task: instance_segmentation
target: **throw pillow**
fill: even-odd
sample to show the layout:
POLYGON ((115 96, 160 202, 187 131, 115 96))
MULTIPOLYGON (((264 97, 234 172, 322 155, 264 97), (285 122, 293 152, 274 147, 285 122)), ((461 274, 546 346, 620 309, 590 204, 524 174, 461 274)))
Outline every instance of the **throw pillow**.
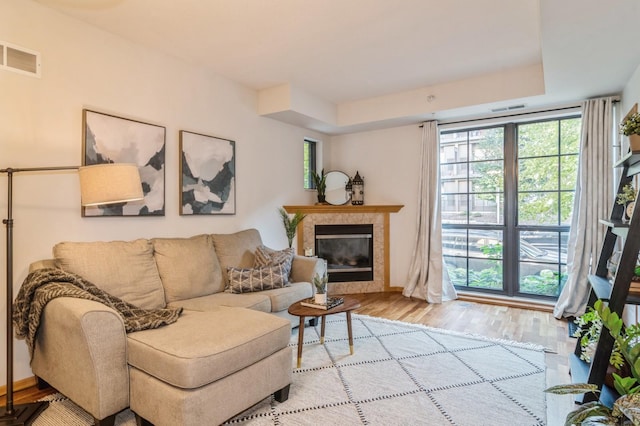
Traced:
POLYGON ((228 267, 229 287, 227 291, 235 294, 253 292, 285 287, 289 285, 288 280, 288 276, 290 269, 290 264, 287 269, 286 263, 277 265, 254 268, 244 268, 228 267))
POLYGON ((275 250, 263 245, 261 245, 256 248, 255 257, 255 267, 270 266, 280 264, 290 260, 293 258, 294 254, 293 248, 289 248, 281 250, 275 250))
POLYGON ((294 251, 291 247, 283 250, 275 250, 262 245, 257 247, 255 254, 254 268, 259 268, 271 266, 283 265, 286 269, 286 276, 288 281, 291 270, 292 263, 294 255, 294 251))

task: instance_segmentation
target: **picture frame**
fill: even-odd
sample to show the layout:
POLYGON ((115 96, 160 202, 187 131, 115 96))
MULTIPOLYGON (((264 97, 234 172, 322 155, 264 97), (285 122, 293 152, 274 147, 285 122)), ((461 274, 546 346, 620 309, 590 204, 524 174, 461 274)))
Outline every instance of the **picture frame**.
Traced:
POLYGON ((236 202, 235 141, 227 139, 181 130, 179 134, 180 158, 179 185, 180 195, 180 215, 232 215, 236 213, 236 202))
POLYGON ((82 207, 82 217, 105 216, 165 216, 165 157, 166 131, 165 127, 94 111, 83 108, 83 165, 88 165, 108 163, 132 163, 138 165, 144 194, 143 200, 124 203, 82 207))

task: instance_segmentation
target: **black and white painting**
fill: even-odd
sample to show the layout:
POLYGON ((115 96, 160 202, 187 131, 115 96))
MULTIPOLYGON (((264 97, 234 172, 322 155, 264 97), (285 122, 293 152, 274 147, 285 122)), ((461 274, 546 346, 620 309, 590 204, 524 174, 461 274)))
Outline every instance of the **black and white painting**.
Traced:
POLYGON ((89 165, 107 163, 133 163, 138 165, 144 194, 144 200, 100 206, 83 207, 83 216, 163 216, 165 211, 165 127, 145 123, 83 109, 83 121, 84 127, 83 138, 84 152, 83 165, 89 165))
POLYGON ((181 155, 180 172, 180 215, 190 215, 235 214, 235 141, 184 131, 180 131, 180 151, 181 155))

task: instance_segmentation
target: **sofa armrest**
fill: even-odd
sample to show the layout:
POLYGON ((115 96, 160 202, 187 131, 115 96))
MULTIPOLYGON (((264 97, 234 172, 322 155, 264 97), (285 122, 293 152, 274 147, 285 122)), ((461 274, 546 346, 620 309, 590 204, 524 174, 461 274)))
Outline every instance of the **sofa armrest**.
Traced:
POLYGON ((126 352, 127 339, 123 320, 116 311, 95 301, 73 298, 62 297, 50 301, 45 307, 36 337, 35 348, 31 366, 35 375, 43 379, 97 419, 102 419, 118 412, 129 406, 129 379, 126 352))
POLYGON ((291 279, 292 282, 313 282, 313 278, 316 273, 321 276, 324 274, 326 267, 324 259, 313 257, 307 257, 295 255, 292 262, 291 279))
POLYGON ((35 261, 30 264, 29 269, 29 273, 34 272, 35 270, 47 268, 56 268, 55 260, 53 259, 43 259, 41 260, 35 261))

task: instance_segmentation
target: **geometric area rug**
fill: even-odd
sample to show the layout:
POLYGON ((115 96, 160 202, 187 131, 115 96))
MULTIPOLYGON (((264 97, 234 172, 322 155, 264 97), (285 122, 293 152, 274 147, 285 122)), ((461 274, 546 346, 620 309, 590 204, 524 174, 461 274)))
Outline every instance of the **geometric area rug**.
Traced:
MULTIPOLYGON (((231 425, 459 425, 525 426, 546 425, 545 374, 544 348, 540 346, 459 333, 413 324, 353 314, 354 355, 350 355, 344 314, 327 316, 324 346, 319 341, 320 327, 306 327, 301 369, 296 369, 297 328, 293 330, 290 344, 293 349, 292 369, 294 373, 288 400, 281 404, 269 397, 225 423, 231 425)), ((33 426, 68 425, 88 426, 93 419, 59 393, 48 397, 52 402, 36 421, 33 426)), ((116 426, 135 426, 135 421, 131 411, 125 410, 116 418, 116 426)))

